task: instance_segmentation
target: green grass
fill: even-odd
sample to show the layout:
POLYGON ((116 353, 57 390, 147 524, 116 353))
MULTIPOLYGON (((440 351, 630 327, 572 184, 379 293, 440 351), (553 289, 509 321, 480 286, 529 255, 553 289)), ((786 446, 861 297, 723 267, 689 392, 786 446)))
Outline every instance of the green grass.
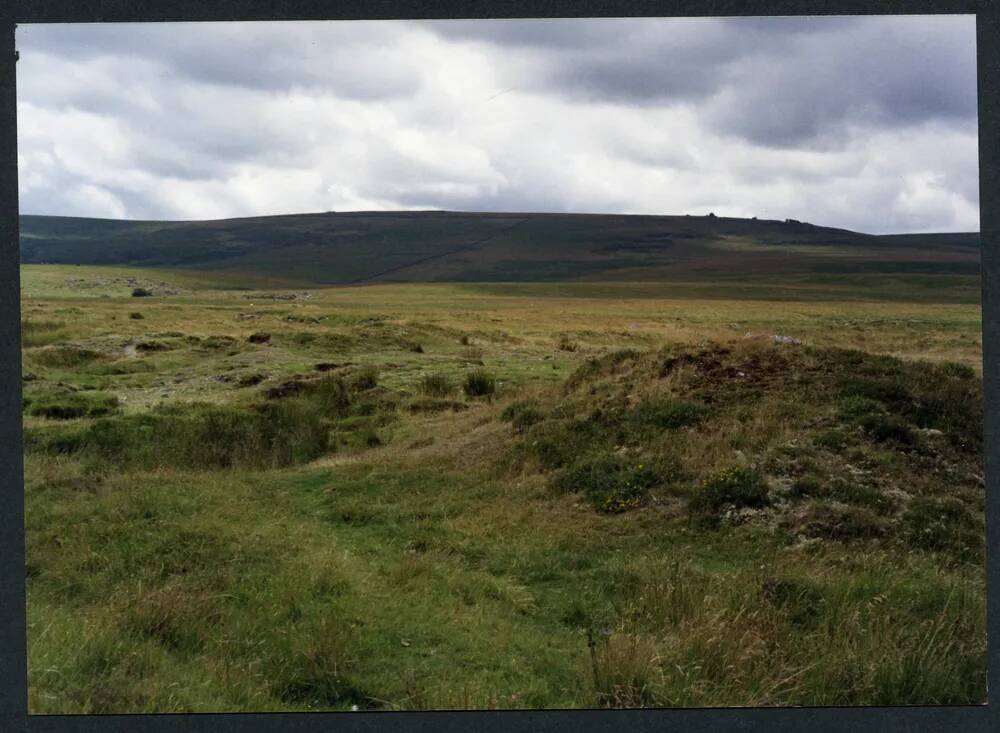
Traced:
POLYGON ((235 289, 236 277, 100 267, 28 266, 23 271, 25 394, 29 702, 32 713, 765 705, 976 704, 985 698, 985 580, 983 570, 982 395, 978 305, 921 299, 919 287, 899 283, 895 302, 871 303, 845 283, 815 287, 788 276, 782 301, 729 299, 659 283, 524 285, 403 285, 321 289, 235 289), (794 335, 803 345, 774 344, 772 334, 794 335), (130 287, 148 287, 155 296, 132 300, 130 287), (257 331, 272 334, 267 344, 248 342, 257 331))

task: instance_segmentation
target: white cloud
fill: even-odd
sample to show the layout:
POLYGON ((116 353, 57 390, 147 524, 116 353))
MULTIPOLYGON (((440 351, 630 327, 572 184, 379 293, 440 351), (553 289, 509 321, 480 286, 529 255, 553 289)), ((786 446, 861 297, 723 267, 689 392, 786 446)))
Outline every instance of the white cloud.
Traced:
POLYGON ((115 26, 22 26, 18 28, 19 164, 22 212, 139 218, 207 218, 333 210, 431 208, 648 213, 705 213, 799 219, 874 232, 979 229, 973 21, 969 18, 922 18, 546 21, 284 23, 115 26))

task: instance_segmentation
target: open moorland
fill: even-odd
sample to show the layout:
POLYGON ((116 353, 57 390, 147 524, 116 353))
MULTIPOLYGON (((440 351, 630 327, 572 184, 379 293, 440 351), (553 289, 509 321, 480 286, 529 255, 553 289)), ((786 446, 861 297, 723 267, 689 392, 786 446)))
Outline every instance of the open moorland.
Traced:
MULTIPOLYGON (((980 311, 977 238, 963 235, 873 238, 803 225, 673 216, 671 235, 631 231, 640 218, 608 217, 576 260, 565 255, 571 237, 530 249, 526 230, 555 224, 534 215, 478 215, 436 236, 429 224, 404 258, 353 258, 325 238, 303 238, 278 249, 238 237, 217 222, 219 257, 176 246, 192 223, 121 223, 117 235, 40 219, 25 226, 22 302, 30 710, 34 713, 975 703, 985 700, 985 608, 980 311), (142 226, 151 246, 134 249, 142 226)), ((368 220, 368 240, 394 244, 368 220)))

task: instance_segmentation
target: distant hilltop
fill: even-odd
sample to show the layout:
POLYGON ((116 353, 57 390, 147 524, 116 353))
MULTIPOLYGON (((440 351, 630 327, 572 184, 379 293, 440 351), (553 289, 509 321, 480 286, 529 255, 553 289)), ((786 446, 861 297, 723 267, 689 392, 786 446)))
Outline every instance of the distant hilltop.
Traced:
POLYGON ((486 213, 436 211, 304 213, 207 221, 137 221, 25 215, 20 217, 22 263, 113 265, 230 271, 300 280, 305 283, 339 285, 387 282, 499 282, 684 279, 788 273, 899 273, 924 276, 975 275, 979 272, 979 233, 871 235, 789 219, 767 220, 689 214, 670 216, 602 214, 486 213))

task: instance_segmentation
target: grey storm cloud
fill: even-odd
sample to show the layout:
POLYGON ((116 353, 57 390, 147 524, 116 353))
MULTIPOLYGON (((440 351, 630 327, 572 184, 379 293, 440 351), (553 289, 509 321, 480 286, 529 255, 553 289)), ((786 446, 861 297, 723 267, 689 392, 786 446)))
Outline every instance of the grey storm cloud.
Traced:
POLYGON ((791 145, 837 133, 842 126, 856 122, 889 126, 940 118, 976 121, 976 48, 969 40, 974 31, 971 19, 939 17, 835 17, 823 18, 652 19, 642 24, 619 20, 516 21, 498 32, 471 21, 441 21, 433 27, 444 36, 532 50, 540 55, 536 69, 510 83, 591 101, 614 101, 642 105, 705 102, 709 111, 707 121, 721 131, 767 145, 791 145))
POLYGON ((377 99, 410 93, 420 79, 414 68, 394 52, 394 29, 371 24, 360 27, 352 23, 325 24, 305 22, 281 24, 245 23, 129 24, 128 28, 115 24, 89 26, 57 25, 40 26, 29 29, 32 51, 83 60, 95 60, 111 57, 121 61, 153 63, 172 77, 212 84, 262 90, 279 90, 294 86, 328 88, 343 96, 361 99, 377 99))
POLYGON ((22 212, 141 218, 202 218, 301 211, 404 208, 677 213, 705 208, 733 215, 787 216, 870 231, 978 229, 975 27, 972 16, 676 19, 600 19, 282 23, 43 25, 18 27, 19 170, 22 212))

